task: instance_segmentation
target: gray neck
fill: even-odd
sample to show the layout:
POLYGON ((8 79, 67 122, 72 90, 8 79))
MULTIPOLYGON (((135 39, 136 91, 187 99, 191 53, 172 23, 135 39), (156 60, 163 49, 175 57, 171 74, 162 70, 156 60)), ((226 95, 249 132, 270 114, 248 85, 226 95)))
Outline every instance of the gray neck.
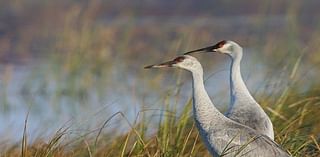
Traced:
POLYGON ((255 101, 249 92, 243 80, 241 75, 240 64, 242 57, 242 50, 239 50, 236 54, 231 56, 232 60, 232 61, 230 69, 230 93, 231 103, 230 107, 232 108, 238 101, 255 101))
POLYGON ((192 72, 193 80, 193 110, 196 122, 197 122, 198 127, 199 127, 205 131, 207 131, 212 124, 213 123, 217 124, 223 122, 222 119, 225 119, 224 115, 219 112, 215 107, 210 99, 205 89, 203 79, 203 72, 201 68, 200 70, 194 71, 192 72))

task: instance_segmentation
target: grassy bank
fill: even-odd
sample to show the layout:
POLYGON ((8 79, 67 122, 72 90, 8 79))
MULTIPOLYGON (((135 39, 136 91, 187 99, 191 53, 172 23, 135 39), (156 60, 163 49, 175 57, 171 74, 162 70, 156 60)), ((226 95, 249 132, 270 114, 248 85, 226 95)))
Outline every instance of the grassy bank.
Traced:
MULTIPOLYGON (((166 108, 162 111, 155 111, 148 110, 140 112, 135 123, 130 123, 126 116, 122 113, 116 113, 106 120, 101 127, 74 137, 74 131, 69 129, 67 125, 59 130, 47 140, 39 139, 28 145, 28 137, 25 133, 22 142, 12 145, 7 145, 0 155, 9 157, 18 156, 37 156, 41 157, 46 156, 64 156, 68 157, 91 156, 182 156, 210 156, 199 138, 198 132, 194 125, 194 122, 191 116, 191 103, 188 102, 180 115, 170 108, 166 108), (116 130, 110 130, 106 126, 118 116, 131 128, 124 133, 118 134, 116 130), (158 112, 162 113, 159 121, 150 121, 150 117, 144 115, 148 112, 153 112, 152 117, 158 112), (109 131, 99 134, 104 129, 109 131)), ((308 95, 301 98, 296 98, 296 95, 289 90, 277 99, 277 104, 265 106, 271 102, 263 101, 262 104, 271 116, 273 121, 276 134, 276 141, 280 144, 294 156, 313 156, 315 157, 320 155, 320 151, 318 135, 320 127, 318 121, 320 120, 318 116, 319 110, 320 97, 313 93, 308 93, 308 95)))
MULTIPOLYGON (((50 135, 35 137, 29 129, 32 119, 26 117, 23 129, 13 131, 19 133, 18 142, 5 139, 7 134, 2 135, 4 140, 0 140, 0 157, 35 157, 139 156, 180 157, 189 156, 210 156, 200 139, 192 117, 190 98, 185 96, 190 89, 184 90, 190 82, 190 77, 181 71, 144 71, 143 66, 166 60, 184 51, 212 44, 222 39, 237 40, 244 48, 246 57, 252 58, 247 66, 243 66, 245 80, 254 96, 272 119, 276 135, 275 140, 294 156, 302 157, 306 156, 315 157, 320 156, 320 117, 319 76, 320 72, 319 25, 317 16, 306 12, 306 7, 318 11, 312 7, 316 0, 305 3, 298 1, 284 3, 280 2, 264 2, 241 10, 230 2, 221 2, 221 6, 228 6, 241 11, 225 14, 215 12, 203 5, 204 11, 192 16, 186 13, 188 5, 174 13, 161 12, 161 8, 157 8, 150 14, 148 8, 130 5, 129 9, 123 9, 119 3, 96 1, 89 2, 39 1, 0 1, 0 15, 8 18, 0 31, 1 90, 0 89, 1 114, 6 115, 10 113, 16 116, 21 113, 16 111, 20 108, 26 108, 23 117, 30 111, 30 117, 39 113, 47 114, 47 110, 56 115, 57 121, 62 114, 76 115, 81 118, 78 122, 64 120, 56 131, 50 135), (27 75, 15 83, 15 69, 31 65, 27 75), (250 78, 260 74, 262 78, 254 83, 250 78), (12 85, 21 84, 16 93, 11 91, 12 85), (112 103, 117 100, 127 98, 129 102, 112 103), (73 125, 84 126, 79 130, 73 125), (97 112, 103 107, 103 114, 97 112), (91 117, 87 110, 94 112, 91 117), (108 108, 100 104, 110 104, 108 108), (286 6, 282 10, 280 6, 286 6), (86 118, 91 119, 87 123, 86 118), (263 70, 259 69, 263 65, 263 70)), ((206 76, 216 73, 214 77, 221 74, 219 67, 228 60, 213 54, 212 55, 196 55, 205 67, 206 76)), ((222 93, 215 94, 208 93, 220 104, 228 104, 228 88, 221 88, 222 93)), ((46 126, 39 126, 40 132, 51 126, 52 119, 46 126)), ((208 79, 208 83, 215 84, 216 78, 208 79)))

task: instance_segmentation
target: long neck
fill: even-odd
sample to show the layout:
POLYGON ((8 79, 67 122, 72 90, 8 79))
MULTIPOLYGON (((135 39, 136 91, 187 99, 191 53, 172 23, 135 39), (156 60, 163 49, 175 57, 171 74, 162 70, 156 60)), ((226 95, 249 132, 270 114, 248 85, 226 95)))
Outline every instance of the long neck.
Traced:
POLYGON ((193 110, 195 118, 195 119, 198 123, 202 129, 207 130, 210 126, 213 121, 217 121, 222 122, 221 119, 223 119, 224 115, 219 112, 215 107, 211 101, 205 89, 203 79, 203 73, 202 68, 201 70, 195 71, 192 72, 193 80, 193 110))
POLYGON ((230 71, 230 90, 231 102, 231 106, 229 107, 233 107, 234 104, 238 101, 254 101, 254 100, 246 86, 243 80, 241 75, 240 64, 242 57, 242 50, 241 50, 235 55, 231 56, 232 60, 230 71))

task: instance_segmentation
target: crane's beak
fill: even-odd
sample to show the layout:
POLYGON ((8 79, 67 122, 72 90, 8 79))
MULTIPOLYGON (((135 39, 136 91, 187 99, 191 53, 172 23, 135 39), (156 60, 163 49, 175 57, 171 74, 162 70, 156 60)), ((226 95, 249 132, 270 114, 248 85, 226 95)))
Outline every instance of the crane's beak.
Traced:
POLYGON ((172 66, 178 62, 174 60, 173 60, 169 61, 163 63, 151 65, 144 67, 145 69, 156 68, 173 67, 172 66))
POLYGON ((207 47, 194 50, 190 51, 189 51, 183 54, 185 55, 197 52, 205 52, 203 53, 210 52, 217 52, 215 51, 219 48, 218 45, 213 45, 215 46, 211 46, 207 47))

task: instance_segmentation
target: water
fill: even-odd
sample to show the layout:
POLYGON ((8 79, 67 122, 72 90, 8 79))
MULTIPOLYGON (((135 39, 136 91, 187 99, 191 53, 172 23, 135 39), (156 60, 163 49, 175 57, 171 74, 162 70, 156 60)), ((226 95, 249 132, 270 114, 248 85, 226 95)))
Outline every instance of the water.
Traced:
MULTIPOLYGON (((84 98, 67 95, 56 96, 62 83, 54 79, 49 79, 45 74, 50 72, 50 65, 44 61, 36 61, 32 64, 26 65, 8 65, 3 65, 4 69, 1 69, 1 73, 5 74, 7 69, 11 71, 9 81, 1 80, 1 86, 4 87, 2 93, 7 93, 1 97, 6 99, 7 106, 6 111, 1 112, 0 119, 0 136, 4 140, 18 141, 22 138, 24 123, 27 113, 30 111, 27 126, 28 134, 30 142, 40 138, 49 138, 61 127, 71 125, 71 130, 83 134, 95 129, 102 125, 110 116, 118 111, 122 111, 127 117, 131 123, 134 121, 138 112, 143 109, 158 109, 149 112, 155 115, 155 120, 161 115, 161 111, 164 107, 164 99, 167 95, 171 95, 169 101, 172 104, 176 104, 174 97, 176 90, 177 70, 151 70, 137 69, 135 70, 144 70, 145 77, 141 77, 138 73, 127 72, 131 70, 124 66, 115 66, 114 72, 110 78, 111 83, 107 85, 103 84, 96 86, 102 86, 103 90, 99 90, 94 86, 87 90, 89 94, 84 98), (153 79, 152 76, 157 73, 164 73, 165 79, 161 81, 161 85, 149 86, 147 82, 153 79)), ((222 62, 213 66, 204 65, 207 80, 206 87, 215 104, 218 104, 220 109, 224 109, 228 103, 229 91, 228 68, 230 64, 227 57, 221 57, 222 62)), ((242 63, 243 75, 250 90, 254 91, 263 84, 264 72, 268 68, 261 64, 251 67, 254 59, 246 55, 242 63), (254 73, 254 71, 259 71, 259 73, 254 73)), ((191 87, 190 76, 185 71, 181 71, 182 82, 181 91, 179 94, 178 108, 185 104, 191 95, 191 87)), ((108 125, 107 129, 116 129, 124 131, 129 127, 123 118, 117 118, 108 125)))
MULTIPOLYGON (((144 70, 143 66, 157 62, 160 60, 132 61, 121 57, 111 62, 112 68, 107 70, 107 74, 99 78, 94 78, 89 75, 89 79, 77 78, 77 76, 69 78, 62 72, 63 68, 57 63, 49 61, 45 58, 35 59, 24 65, 14 64, 6 64, 0 65, 0 88, 1 99, 0 130, 0 136, 2 140, 19 141, 22 137, 25 118, 30 111, 27 128, 30 142, 40 138, 50 138, 57 130, 65 125, 78 134, 84 134, 101 126, 110 116, 119 111, 123 112, 132 124, 138 112, 145 109, 157 109, 149 111, 155 121, 160 115, 165 103, 165 99, 169 94, 171 104, 175 106, 176 81, 180 75, 182 84, 177 105, 180 109, 191 96, 191 87, 190 76, 185 71, 177 72, 179 70, 144 70), (159 80, 158 74, 163 75, 159 80)), ((160 24, 154 17, 145 17, 134 23, 134 27, 146 26, 163 26, 178 27, 192 25, 198 29, 211 27, 225 29, 216 31, 212 29, 215 34, 215 38, 240 35, 241 37, 250 34, 250 31, 258 32, 267 32, 276 28, 281 31, 285 29, 287 24, 284 20, 284 16, 269 17, 266 21, 265 28, 260 28, 256 18, 239 16, 234 18, 203 18, 196 20, 189 20, 190 16, 185 18, 178 17, 166 18, 166 21, 160 24)), ((250 91, 255 95, 275 95, 287 86, 289 82, 283 81, 288 79, 290 72, 290 68, 286 69, 279 68, 270 70, 267 63, 262 62, 259 54, 246 46, 242 67, 243 77, 250 91)), ((226 57, 210 54, 209 57, 218 57, 215 64, 208 64, 209 56, 203 65, 205 70, 205 76, 210 78, 206 81, 206 87, 210 96, 221 110, 225 109, 229 101, 229 69, 230 60, 226 57)), ((129 127, 123 118, 116 118, 110 122, 106 129, 115 129, 124 131, 129 127)), ((129 19, 111 21, 107 18, 100 21, 105 26, 111 25, 126 27, 129 19)), ((308 79, 302 80, 304 87, 310 86, 312 78, 316 78, 319 69, 315 68, 303 76, 308 79)), ((304 62, 299 71, 309 70, 312 66, 304 62)))

